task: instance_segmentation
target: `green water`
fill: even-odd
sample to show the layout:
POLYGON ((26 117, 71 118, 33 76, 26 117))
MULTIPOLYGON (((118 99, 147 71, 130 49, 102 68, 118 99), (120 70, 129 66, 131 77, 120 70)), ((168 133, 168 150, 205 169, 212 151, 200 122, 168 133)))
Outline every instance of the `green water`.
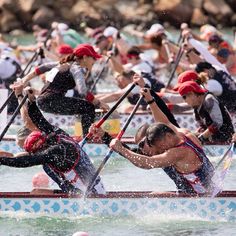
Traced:
POLYGON ((79 218, 52 218, 48 217, 30 218, 26 216, 10 217, 4 218, 4 222, 0 220, 0 236, 10 235, 13 236, 19 235, 24 236, 30 236, 34 235, 41 236, 69 236, 78 231, 83 231, 88 232, 90 236, 103 236, 107 235, 117 236, 126 235, 133 236, 137 235, 154 236, 193 236, 224 235, 231 236, 235 235, 232 231, 236 232, 236 225, 223 222, 214 223, 184 219, 176 219, 175 217, 165 218, 150 215, 145 217, 140 216, 136 218, 129 217, 123 218, 97 218, 93 217, 79 218))

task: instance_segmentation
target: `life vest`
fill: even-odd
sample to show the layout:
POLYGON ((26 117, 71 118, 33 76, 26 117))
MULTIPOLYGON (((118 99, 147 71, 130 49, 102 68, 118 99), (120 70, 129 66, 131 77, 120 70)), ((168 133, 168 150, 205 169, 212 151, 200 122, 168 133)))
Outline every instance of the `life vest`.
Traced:
MULTIPOLYGON (((234 129, 231 118, 225 106, 218 101, 222 117, 223 117, 223 122, 221 127, 211 136, 212 140, 212 141, 219 142, 226 142, 231 141, 232 136, 234 132, 234 129)), ((202 128, 207 129, 207 127, 211 126, 213 122, 213 121, 209 113, 205 108, 203 102, 203 104, 199 111, 196 109, 194 109, 195 117, 197 121, 201 124, 202 128)))
MULTIPOLYGON (((60 142, 60 140, 64 140, 67 142, 71 142, 76 148, 78 152, 78 155, 75 161, 74 160, 74 165, 68 170, 62 172, 62 171, 49 164, 45 165, 44 169, 47 174, 61 187, 63 191, 67 191, 75 192, 79 190, 83 193, 86 191, 87 187, 90 183, 96 171, 96 170, 92 163, 87 155, 81 148, 72 138, 61 134, 56 136, 58 136, 58 142, 60 142)), ((100 177, 98 177, 92 190, 92 192, 100 194, 104 194, 105 190, 100 177)), ((67 155, 66 151, 64 155, 67 155)))
POLYGON ((229 111, 236 111, 236 106, 234 103, 234 102, 236 98, 236 84, 232 77, 225 72, 223 71, 217 71, 212 78, 220 83, 223 89, 223 93, 218 97, 222 104, 226 106, 229 111))
POLYGON ((190 194, 205 194, 209 192, 213 186, 211 179, 214 173, 214 168, 202 149, 202 148, 193 143, 189 138, 185 137, 185 141, 177 146, 178 147, 190 148, 196 155, 202 163, 201 167, 195 171, 192 172, 187 174, 181 173, 174 167, 173 166, 164 168, 163 169, 168 176, 174 181, 179 191, 190 194))

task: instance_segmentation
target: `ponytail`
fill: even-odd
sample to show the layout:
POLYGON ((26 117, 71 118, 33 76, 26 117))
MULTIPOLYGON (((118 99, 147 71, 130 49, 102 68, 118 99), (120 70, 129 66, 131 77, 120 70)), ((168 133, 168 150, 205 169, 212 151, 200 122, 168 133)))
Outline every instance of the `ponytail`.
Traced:
POLYGON ((75 54, 73 53, 63 58, 58 62, 61 64, 62 64, 75 61, 75 54))
POLYGON ((206 84, 209 78, 208 77, 207 73, 203 72, 202 72, 198 74, 198 79, 195 81, 199 84, 206 84))

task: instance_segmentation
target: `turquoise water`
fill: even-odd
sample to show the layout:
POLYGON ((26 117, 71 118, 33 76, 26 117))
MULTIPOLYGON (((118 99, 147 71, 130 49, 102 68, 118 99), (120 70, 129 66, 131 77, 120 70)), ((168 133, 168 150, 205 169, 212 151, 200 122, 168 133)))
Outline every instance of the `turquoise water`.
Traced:
MULTIPOLYGON (((84 231, 88 232, 90 236, 98 236, 141 235, 150 236, 159 235, 174 236, 225 235, 236 235, 236 224, 221 221, 215 222, 204 221, 190 218, 186 216, 181 218, 174 215, 156 215, 151 213, 146 215, 140 215, 133 217, 74 217, 64 217, 60 218, 35 215, 24 213, 10 213, 6 214, 0 212, 0 236, 29 236, 33 235, 46 236, 70 236, 75 232, 80 231, 84 231)), ((137 168, 121 157, 112 157, 109 161, 102 173, 102 177, 107 190, 133 191, 138 190, 142 191, 147 190, 163 191, 170 190, 175 190, 175 186, 163 172, 164 171, 156 169, 150 170, 142 170, 137 168)), ((4 167, 0 167, 0 173, 1 177, 0 182, 0 191, 31 191, 31 179, 34 174, 41 171, 41 167, 35 167, 24 169, 19 169, 4 167)), ((236 189, 236 161, 234 161, 228 174, 225 181, 224 189, 236 189)), ((98 157, 94 159, 94 164, 98 167, 103 157, 98 157)), ((220 159, 219 158, 211 159, 215 165, 220 159)), ((50 188, 56 188, 56 184, 52 184, 50 188)))
MULTIPOLYGON (((166 216, 149 214, 145 216, 141 215, 134 217, 71 217, 55 218, 21 213, 13 214, 9 213, 7 214, 0 212, 0 236, 70 236, 77 231, 84 231, 88 232, 90 236, 118 236, 122 235, 133 236, 139 235, 148 236, 203 236, 214 235, 219 236, 224 235, 231 236, 236 235, 236 226, 234 223, 222 222, 214 222, 202 221, 195 219, 190 219, 186 216, 181 218, 174 215, 166 216)), ((112 157, 109 161, 104 170, 102 176, 105 185, 108 190, 132 191, 137 190, 141 191, 148 190, 162 191, 175 190, 175 186, 163 172, 164 171, 156 169, 152 170, 142 170, 137 168, 121 157, 112 157)), ((31 191, 31 180, 33 175, 42 170, 41 167, 35 167, 23 169, 19 169, 4 167, 0 167, 0 191, 31 191)), ((225 180, 224 189, 236 189, 236 162, 235 159, 225 180)), ((102 157, 94 159, 94 163, 97 167, 100 164, 102 157)), ((212 159, 214 165, 221 158, 212 159)), ((51 188, 56 188, 55 184, 51 183, 51 188)), ((228 37, 232 40, 232 34, 228 37)))

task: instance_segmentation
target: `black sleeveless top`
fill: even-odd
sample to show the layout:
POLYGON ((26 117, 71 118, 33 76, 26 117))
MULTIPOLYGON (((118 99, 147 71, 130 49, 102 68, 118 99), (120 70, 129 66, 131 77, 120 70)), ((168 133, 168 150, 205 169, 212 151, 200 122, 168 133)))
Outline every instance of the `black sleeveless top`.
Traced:
POLYGON ((59 71, 52 82, 47 82, 44 86, 41 91, 40 96, 43 95, 54 93, 60 93, 65 94, 68 90, 73 89, 76 85, 75 81, 73 77, 73 76, 69 70, 62 72, 59 71))

